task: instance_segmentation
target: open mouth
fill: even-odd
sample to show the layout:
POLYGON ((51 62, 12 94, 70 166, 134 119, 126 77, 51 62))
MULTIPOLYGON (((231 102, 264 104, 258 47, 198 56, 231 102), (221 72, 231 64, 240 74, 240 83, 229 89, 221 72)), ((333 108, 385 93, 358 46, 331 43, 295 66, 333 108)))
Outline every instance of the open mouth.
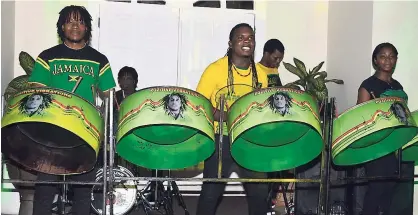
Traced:
POLYGON ((251 48, 247 46, 243 46, 241 49, 244 51, 250 51, 251 49, 251 48))

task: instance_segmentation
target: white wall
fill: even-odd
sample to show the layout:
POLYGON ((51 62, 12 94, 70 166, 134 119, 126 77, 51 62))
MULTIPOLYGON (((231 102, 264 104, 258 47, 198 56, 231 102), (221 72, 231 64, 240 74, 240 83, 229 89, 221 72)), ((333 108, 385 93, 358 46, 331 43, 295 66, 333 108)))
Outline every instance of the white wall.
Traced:
MULTIPOLYGON (((277 38, 285 45, 285 51, 284 62, 290 63, 294 64, 292 59, 295 57, 304 62, 308 69, 312 69, 322 61, 327 61, 328 19, 328 1, 256 1, 257 16, 265 20, 265 41, 272 38, 277 38)), ((298 77, 289 72, 281 65, 279 72, 283 83, 287 83, 296 80, 298 77)), ((257 44, 261 51, 264 44, 257 44)), ((257 23, 263 22, 259 20, 257 23)))
POLYGON ((15 41, 15 1, 1 1, 1 17, 2 15, 1 24, 1 44, 4 46, 1 46, 1 71, 3 71, 1 75, 1 88, 2 96, 7 85, 13 78, 13 74, 14 64, 13 64, 15 52, 14 53, 15 41))
POLYGON ((328 86, 330 96, 336 97, 337 107, 337 111, 340 113, 352 106, 356 105, 357 91, 359 86, 362 81, 370 76, 372 40, 373 8, 373 2, 369 1, 330 1, 329 6, 328 44, 328 53, 326 61, 328 75, 332 78, 344 79, 345 85, 340 85, 329 83, 328 86), (356 11, 356 15, 353 17, 353 11, 356 11))

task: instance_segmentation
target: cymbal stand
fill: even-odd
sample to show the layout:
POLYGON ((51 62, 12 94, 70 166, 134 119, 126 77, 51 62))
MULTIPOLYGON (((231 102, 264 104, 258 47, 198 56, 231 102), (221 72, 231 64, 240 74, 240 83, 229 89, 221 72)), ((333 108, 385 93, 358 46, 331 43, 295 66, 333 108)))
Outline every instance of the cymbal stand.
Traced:
MULTIPOLYGON (((190 214, 187 208, 184 200, 175 181, 168 181, 167 188, 166 190, 163 181, 151 181, 147 183, 145 188, 139 192, 140 201, 146 215, 151 215, 151 211, 156 211, 164 215, 174 215, 173 204, 173 197, 175 196, 178 202, 179 206, 181 206, 185 212, 185 215, 189 215, 190 214), (147 198, 152 196, 152 194, 154 198, 147 198)), ((153 177, 158 177, 158 170, 154 170, 153 177)), ((168 170, 168 176, 170 179, 170 170, 168 170)))

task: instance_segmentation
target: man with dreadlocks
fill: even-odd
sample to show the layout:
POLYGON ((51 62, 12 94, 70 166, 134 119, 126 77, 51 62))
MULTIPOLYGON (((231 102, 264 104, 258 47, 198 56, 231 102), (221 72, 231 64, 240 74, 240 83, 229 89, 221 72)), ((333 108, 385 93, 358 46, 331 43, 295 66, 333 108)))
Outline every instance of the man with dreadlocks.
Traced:
MULTIPOLYGON (((246 178, 266 178, 265 174, 251 171, 238 165, 230 155, 230 144, 226 124, 223 125, 223 134, 218 133, 218 124, 221 113, 226 122, 226 112, 220 113, 219 100, 219 94, 224 94, 226 98, 226 108, 230 107, 237 98, 257 88, 263 88, 267 87, 267 75, 263 72, 257 72, 253 57, 255 45, 254 31, 250 25, 245 23, 241 23, 232 28, 229 36, 228 49, 226 56, 214 62, 207 67, 202 76, 197 87, 197 91, 209 99, 214 107, 214 115, 215 121, 216 143, 221 135, 223 140, 223 162, 222 175, 227 177, 231 174, 232 170, 238 168, 240 176, 246 178)), ((218 204, 220 199, 223 194, 226 183, 222 183, 204 182, 198 204, 197 211, 197 215, 215 215, 218 204)), ((267 196, 268 194, 268 185, 261 183, 243 183, 247 194, 247 201, 249 205, 249 215, 265 215, 268 210, 267 196)), ((217 147, 215 153, 204 162, 203 178, 217 178, 218 150, 217 147)))
MULTIPOLYGON (((95 93, 97 88, 104 93, 104 97, 109 95, 109 90, 116 86, 108 60, 105 56, 88 45, 91 38, 91 23, 92 19, 90 14, 84 7, 71 5, 66 7, 61 10, 57 24, 57 31, 63 43, 59 44, 40 53, 36 60, 34 68, 29 80, 32 85, 38 87, 49 87, 71 91, 79 80, 82 79, 74 93, 94 104, 95 93)), ((35 188, 33 215, 42 215, 51 214, 52 204, 54 196, 57 190, 56 185, 44 184, 37 184, 35 188)), ((91 194, 91 186, 73 185, 73 200, 72 215, 83 215, 90 214, 91 194)), ((72 180, 81 181, 93 181, 95 178, 95 170, 90 172, 72 176, 72 180)), ((38 173, 38 180, 58 180, 58 176, 41 173, 38 173)))

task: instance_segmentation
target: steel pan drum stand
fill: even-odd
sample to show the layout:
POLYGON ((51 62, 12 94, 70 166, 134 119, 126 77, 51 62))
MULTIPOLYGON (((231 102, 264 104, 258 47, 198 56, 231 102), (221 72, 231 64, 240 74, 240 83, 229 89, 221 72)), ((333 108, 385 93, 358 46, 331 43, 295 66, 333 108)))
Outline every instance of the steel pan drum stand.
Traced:
MULTIPOLYGON (((177 185, 175 181, 168 181, 167 187, 166 191, 164 186, 163 181, 150 181, 143 190, 139 193, 142 206, 146 215, 150 215, 153 214, 153 211, 159 212, 159 214, 170 215, 174 215, 174 211, 172 207, 173 203, 173 197, 177 197, 176 198, 180 207, 182 207, 185 212, 185 215, 189 215, 190 214, 188 210, 177 185), (152 195, 154 193, 153 200, 146 198, 152 195), (165 213, 160 212, 162 209, 165 213), (156 185, 153 187, 152 185, 156 185)), ((158 177, 158 170, 154 170, 155 176, 152 177, 158 177)), ((168 170, 168 177, 170 177, 170 170, 168 170)))
MULTIPOLYGON (((57 201, 53 204, 53 207, 52 212, 58 215, 64 215, 73 213, 71 211, 72 201, 68 200, 68 184, 63 184, 59 186, 61 187, 60 192, 58 195, 57 201), (70 208, 67 212, 67 207, 71 207, 70 208), (56 207, 56 211, 55 209, 56 207)), ((62 179, 65 183, 65 176, 62 176, 62 179)))

